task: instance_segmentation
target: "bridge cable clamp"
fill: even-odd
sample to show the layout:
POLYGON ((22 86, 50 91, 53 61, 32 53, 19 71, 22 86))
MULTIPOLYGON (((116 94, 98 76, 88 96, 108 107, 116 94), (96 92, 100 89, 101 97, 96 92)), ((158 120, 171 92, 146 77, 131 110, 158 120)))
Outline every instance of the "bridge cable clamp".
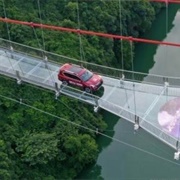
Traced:
POLYGON ((174 158, 175 160, 179 160, 180 156, 180 151, 178 149, 178 151, 174 153, 174 158))
POLYGON ((97 127, 96 129, 96 135, 100 134, 99 133, 99 129, 97 127))
POLYGON ((99 106, 94 106, 94 112, 97 113, 99 109, 99 106))
POLYGON ((169 86, 169 82, 165 81, 167 82, 164 82, 165 87, 168 87, 169 86))
POLYGON ((22 98, 20 98, 19 101, 20 104, 22 104, 22 98))
POLYGON ((134 129, 136 132, 139 128, 139 124, 135 123, 134 125, 134 129))
POLYGON ((61 92, 57 91, 55 93, 55 99, 57 100, 60 95, 60 93, 61 92))

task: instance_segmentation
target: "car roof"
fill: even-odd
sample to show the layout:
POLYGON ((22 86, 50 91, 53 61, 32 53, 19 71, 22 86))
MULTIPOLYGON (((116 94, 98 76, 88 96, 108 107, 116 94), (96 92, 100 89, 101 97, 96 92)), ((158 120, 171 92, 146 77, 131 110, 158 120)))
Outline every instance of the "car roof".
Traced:
POLYGON ((82 72, 86 71, 84 70, 86 69, 80 66, 68 63, 67 63, 65 64, 61 67, 61 70, 65 70, 64 71, 79 75, 83 73, 82 72))
POLYGON ((73 66, 73 65, 69 68, 69 72, 70 71, 74 73, 78 73, 83 70, 83 68, 78 66, 73 66))

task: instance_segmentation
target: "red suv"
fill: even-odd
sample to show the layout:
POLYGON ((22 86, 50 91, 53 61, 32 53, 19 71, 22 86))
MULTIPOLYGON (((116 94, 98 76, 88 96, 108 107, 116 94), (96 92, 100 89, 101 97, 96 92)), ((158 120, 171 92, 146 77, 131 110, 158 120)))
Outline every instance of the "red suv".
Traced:
POLYGON ((102 78, 101 76, 90 71, 83 67, 76 65, 68 63, 67 63, 62 66, 61 67, 59 71, 58 78, 64 85, 72 84, 73 85, 81 87, 87 92, 89 93, 97 90, 100 88, 103 82, 102 78))

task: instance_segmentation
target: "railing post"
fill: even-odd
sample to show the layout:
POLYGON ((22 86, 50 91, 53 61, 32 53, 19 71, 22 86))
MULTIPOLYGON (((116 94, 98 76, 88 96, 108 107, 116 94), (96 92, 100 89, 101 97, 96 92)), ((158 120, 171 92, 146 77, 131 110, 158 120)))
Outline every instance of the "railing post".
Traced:
POLYGON ((180 156, 180 151, 178 149, 177 152, 174 153, 174 158, 175 160, 179 160, 180 156))
POLYGON ((44 61, 47 62, 48 62, 48 57, 46 56, 44 56, 44 61))
POLYGON ((140 126, 139 125, 139 116, 135 115, 135 119, 134 130, 137 131, 138 130, 140 126))
POLYGON ((46 56, 44 56, 44 61, 46 69, 48 69, 48 63, 47 65, 48 61, 48 57, 46 56))
POLYGON ((164 86, 166 89, 165 90, 165 94, 167 98, 168 94, 168 87, 169 85, 168 78, 163 79, 165 80, 164 82, 164 86))
POLYGON ((122 89, 124 85, 124 83, 125 75, 123 73, 122 76, 120 79, 120 85, 122 89))
POLYGON ((165 87, 168 87, 169 86, 169 82, 165 81, 167 82, 164 82, 165 87))
POLYGON ((167 85, 168 84, 169 86, 168 77, 163 77, 164 84, 167 85))
POLYGON ((99 104, 97 98, 95 98, 95 101, 94 112, 98 112, 99 108, 99 104))
POLYGON ((17 82, 18 85, 20 85, 22 81, 20 75, 19 71, 16 70, 17 82))
POLYGON ((12 46, 10 46, 11 56, 12 60, 14 58, 13 54, 14 50, 12 46))
POLYGON ((179 160, 180 156, 180 151, 178 147, 179 147, 179 141, 177 140, 176 144, 176 148, 177 150, 174 154, 174 158, 175 160, 179 160))
POLYGON ((58 84, 59 83, 55 82, 55 99, 57 99, 58 98, 60 94, 60 90, 58 86, 58 84))

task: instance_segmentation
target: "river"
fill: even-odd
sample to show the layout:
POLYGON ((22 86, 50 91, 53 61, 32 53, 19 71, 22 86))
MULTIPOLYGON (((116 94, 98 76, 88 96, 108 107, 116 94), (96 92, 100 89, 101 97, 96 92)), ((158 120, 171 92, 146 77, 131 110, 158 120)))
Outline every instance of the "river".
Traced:
MULTIPOLYGON (((98 143, 100 147, 100 152, 98 157, 96 163, 87 168, 77 179, 91 179, 120 180, 180 180, 180 161, 173 160, 175 151, 147 133, 140 129, 135 133, 132 124, 109 113, 104 111, 102 111, 104 118, 108 125, 108 129, 105 133, 119 140, 119 142, 101 136, 98 139, 98 143)), ((144 44, 140 44, 136 46, 135 53, 135 61, 134 65, 136 71, 144 72, 154 74, 173 76, 180 76, 179 66, 180 68, 180 51, 178 48, 165 46, 159 46, 144 44)), ((168 41, 176 42, 180 42, 180 6, 176 4, 177 5, 169 5, 168 11, 164 10, 157 17, 151 29, 145 34, 144 38, 168 41), (168 18, 165 17, 168 12, 168 18)))

